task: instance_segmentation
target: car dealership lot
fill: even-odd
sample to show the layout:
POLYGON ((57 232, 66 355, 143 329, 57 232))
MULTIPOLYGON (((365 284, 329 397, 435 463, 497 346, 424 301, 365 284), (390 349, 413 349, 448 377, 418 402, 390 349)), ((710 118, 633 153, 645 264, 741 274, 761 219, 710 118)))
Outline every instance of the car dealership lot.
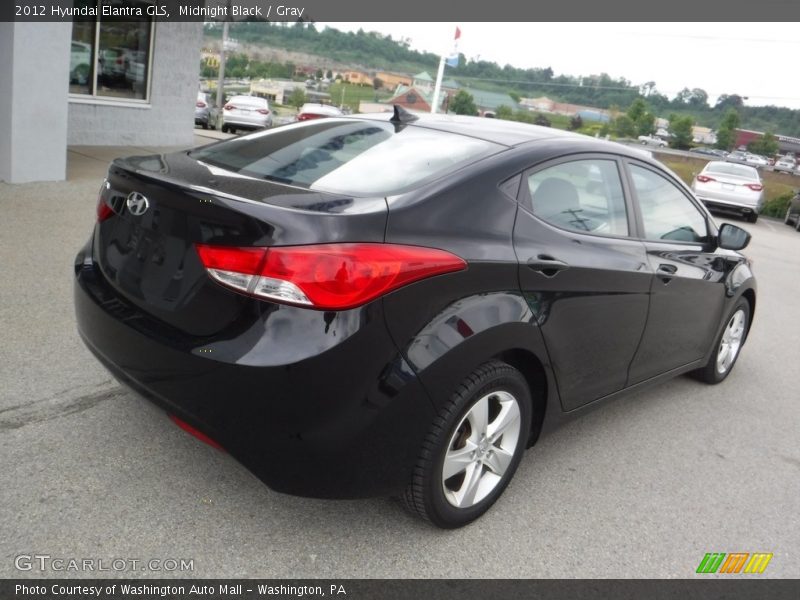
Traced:
MULTIPOLYGON (((756 224, 734 221, 754 235, 746 254, 753 258, 760 288, 753 329, 735 370, 722 385, 711 387, 683 377, 603 407, 543 439, 525 458, 511 486, 491 512, 458 532, 441 532, 407 515, 392 500, 328 501, 289 497, 270 491, 230 457, 204 445, 179 430, 154 406, 118 386, 84 348, 75 331, 71 294, 73 257, 91 229, 100 177, 88 173, 64 184, 0 185, 3 284, 0 290, 0 365, 0 457, 0 577, 37 576, 39 571, 18 572, 13 557, 22 554, 45 554, 63 558, 194 559, 193 576, 300 577, 690 577, 706 552, 774 552, 764 576, 800 577, 800 522, 796 505, 800 481, 800 409, 796 366, 800 363, 800 320, 796 309, 800 291, 800 234, 776 220, 762 219, 756 224)), ((168 572, 107 572, 100 575, 165 576, 168 572)))

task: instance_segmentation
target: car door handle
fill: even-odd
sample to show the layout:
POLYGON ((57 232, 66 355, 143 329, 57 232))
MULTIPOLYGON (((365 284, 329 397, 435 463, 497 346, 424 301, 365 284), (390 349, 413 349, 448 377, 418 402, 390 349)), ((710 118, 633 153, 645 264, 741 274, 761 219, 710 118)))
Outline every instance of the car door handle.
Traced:
POLYGON ((660 264, 657 269, 657 276, 661 279, 664 284, 668 284, 670 282, 677 271, 677 266, 670 264, 660 264))
POLYGON ((658 267, 657 272, 660 274, 674 275, 677 271, 677 267, 675 265, 667 264, 660 264, 658 267))
POLYGON ((569 268, 568 264, 562 261, 556 259, 548 255, 541 254, 534 258, 530 258, 527 262, 527 266, 532 270, 541 273, 547 277, 552 277, 561 271, 569 268))

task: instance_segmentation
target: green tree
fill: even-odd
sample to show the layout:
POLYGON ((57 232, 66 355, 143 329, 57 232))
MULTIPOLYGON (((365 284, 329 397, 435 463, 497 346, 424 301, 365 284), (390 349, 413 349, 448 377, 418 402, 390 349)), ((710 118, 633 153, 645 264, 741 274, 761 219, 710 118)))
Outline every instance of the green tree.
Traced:
POLYGON ((551 121, 541 114, 537 114, 537 115, 534 121, 535 124, 541 126, 547 127, 551 127, 551 121))
POLYGON ((575 131, 583 127, 583 121, 580 115, 574 115, 570 120, 568 128, 571 131, 575 131))
POLYGON ((306 95, 303 89, 296 87, 289 96, 287 101, 289 105, 293 106, 298 109, 306 103, 307 99, 306 95))
POLYGON ((722 119, 717 131, 717 140, 716 147, 725 150, 732 150, 736 140, 736 130, 740 124, 740 117, 735 108, 729 108, 722 119))
POLYGON ((635 124, 648 110, 648 106, 644 99, 640 98, 636 98, 629 107, 627 111, 627 115, 635 124))
POLYGON ((321 68, 318 68, 315 74, 316 78, 316 79, 320 79, 324 76, 323 71, 321 68))
POLYGON ((641 98, 637 98, 630 106, 626 114, 633 123, 635 135, 649 135, 653 133, 655 129, 655 116, 649 110, 648 104, 641 98))
POLYGON ((521 96, 517 93, 513 91, 512 91, 508 93, 510 94, 509 95, 515 103, 519 103, 521 100, 521 96))
POLYGON ((498 106, 495 112, 495 117, 499 119, 508 120, 513 120, 514 116, 513 111, 510 107, 503 105, 498 106))
POLYGON ((772 156, 778 152, 779 145, 776 136, 771 132, 766 132, 765 134, 752 142, 748 143, 747 147, 750 152, 766 156, 772 156))
POLYGON ((691 147, 692 139, 692 129, 694 122, 691 116, 681 116, 672 114, 669 120, 669 130, 672 135, 670 142, 671 147, 679 149, 687 149, 691 147))
POLYGON ((329 69, 328 69, 325 76, 327 79, 332 80, 333 78, 333 74, 331 70, 329 69))
POLYGON ((636 127, 634 122, 626 113, 616 118, 613 127, 614 133, 619 137, 633 137, 636 133, 636 127))
POLYGON ((450 110, 460 115, 469 115, 473 116, 477 114, 478 110, 474 100, 473 96, 464 90, 460 90, 454 97, 450 105, 450 110))

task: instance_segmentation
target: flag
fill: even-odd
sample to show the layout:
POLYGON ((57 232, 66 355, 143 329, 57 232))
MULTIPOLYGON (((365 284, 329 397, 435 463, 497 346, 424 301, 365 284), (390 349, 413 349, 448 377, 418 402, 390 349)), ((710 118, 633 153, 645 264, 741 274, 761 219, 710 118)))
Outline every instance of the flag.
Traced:
POLYGON ((458 41, 461 36, 461 29, 457 26, 455 30, 453 51, 445 60, 445 65, 453 67, 457 67, 459 63, 458 41))

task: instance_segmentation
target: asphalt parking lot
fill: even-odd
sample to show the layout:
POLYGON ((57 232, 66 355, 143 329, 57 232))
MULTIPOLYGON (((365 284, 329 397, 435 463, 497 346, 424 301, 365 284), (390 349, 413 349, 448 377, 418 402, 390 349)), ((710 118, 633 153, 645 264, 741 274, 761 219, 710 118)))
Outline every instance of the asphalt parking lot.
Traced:
POLYGON ((547 437, 527 455, 508 491, 488 515, 460 531, 442 532, 405 514, 393 500, 325 501, 291 497, 272 492, 227 455, 206 446, 175 427, 159 409, 116 384, 86 350, 75 332, 71 293, 72 256, 91 232, 100 177, 91 161, 68 182, 12 186, 0 183, 2 279, 0 290, 0 453, 0 577, 78 576, 313 577, 690 578, 706 552, 770 552, 775 555, 762 577, 800 578, 800 375, 800 235, 777 221, 763 218, 756 224, 736 222, 754 235, 748 250, 760 284, 753 330, 733 373, 724 383, 713 388, 684 377, 604 406, 547 437), (36 554, 62 558, 193 560, 193 571, 62 572, 15 569, 15 556, 36 554))

